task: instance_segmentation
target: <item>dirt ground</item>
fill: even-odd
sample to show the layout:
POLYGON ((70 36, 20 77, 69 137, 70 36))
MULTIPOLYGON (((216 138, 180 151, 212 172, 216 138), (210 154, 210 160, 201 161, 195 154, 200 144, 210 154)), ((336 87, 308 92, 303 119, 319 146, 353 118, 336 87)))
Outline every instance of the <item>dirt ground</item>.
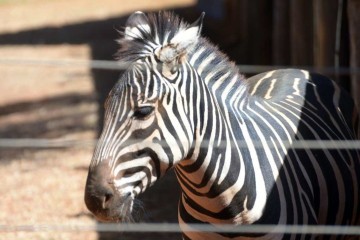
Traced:
MULTIPOLYGON (((155 1, 139 0, 113 0, 99 1, 77 0, 70 1, 60 0, 16 0, 12 1, 0 1, 0 89, 0 139, 26 139, 28 143, 33 144, 42 139, 80 140, 89 141, 96 139, 99 106, 94 86, 94 79, 99 73, 85 66, 70 65, 64 66, 46 64, 38 65, 16 61, 9 63, 9 59, 37 60, 62 59, 86 60, 93 59, 112 59, 114 44, 113 36, 116 36, 117 20, 123 21, 129 13, 138 10, 152 10, 187 7, 194 1, 168 0, 155 1)), ((179 234, 118 234, 89 231, 79 232, 53 231, 14 231, 9 228, 17 226, 51 226, 55 225, 66 226, 95 226, 97 223, 86 208, 83 199, 83 194, 87 171, 91 158, 93 149, 92 145, 52 148, 5 147, 0 141, 0 235, 0 239, 136 239, 168 239, 179 238, 179 234)), ((170 175, 142 196, 145 212, 143 221, 152 222, 177 222, 176 211, 178 192, 174 177, 170 175)), ((111 75, 101 74, 115 78, 120 73, 116 72, 111 75)))

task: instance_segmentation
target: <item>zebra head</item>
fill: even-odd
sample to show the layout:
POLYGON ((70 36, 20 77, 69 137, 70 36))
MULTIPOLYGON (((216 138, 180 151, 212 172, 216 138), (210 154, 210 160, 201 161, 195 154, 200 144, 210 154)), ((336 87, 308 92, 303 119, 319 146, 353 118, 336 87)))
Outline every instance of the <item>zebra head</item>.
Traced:
POLYGON ((191 119, 192 110, 187 99, 190 94, 194 94, 187 86, 193 73, 187 58, 198 39, 201 28, 203 15, 198 21, 191 25, 186 24, 170 13, 162 13, 158 15, 146 15, 140 12, 136 12, 130 16, 126 24, 123 38, 119 41, 121 45, 119 56, 120 60, 131 63, 111 92, 105 104, 106 111, 103 131, 95 150, 89 170, 85 192, 85 202, 87 206, 101 221, 127 221, 132 220, 131 216, 135 205, 134 200, 136 196, 150 186, 168 170, 190 154, 194 140, 195 126, 191 119))

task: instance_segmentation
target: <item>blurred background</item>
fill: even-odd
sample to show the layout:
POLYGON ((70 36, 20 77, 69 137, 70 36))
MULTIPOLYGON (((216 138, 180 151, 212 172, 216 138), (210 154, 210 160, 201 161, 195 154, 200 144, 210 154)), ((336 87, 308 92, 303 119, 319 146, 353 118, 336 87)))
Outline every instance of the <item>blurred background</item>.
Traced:
MULTIPOLYGON (((81 232, 51 231, 16 231, 10 226, 83 225, 97 225, 96 221, 87 210, 83 201, 84 187, 95 141, 102 128, 103 103, 109 91, 122 72, 113 68, 114 55, 118 47, 115 40, 119 37, 117 30, 121 30, 128 16, 134 11, 155 12, 161 10, 172 10, 190 22, 196 20, 202 11, 206 13, 203 34, 228 54, 246 76, 281 67, 299 67, 319 72, 331 77, 352 94, 359 107, 360 77, 360 0, 268 0, 160 0, 156 1, 142 0, 0 0, 0 217, 0 239, 139 239, 181 239, 178 233, 151 233, 146 234, 85 231, 81 232)), ((144 207, 143 222, 177 222, 177 205, 179 189, 172 172, 141 197, 144 207)))

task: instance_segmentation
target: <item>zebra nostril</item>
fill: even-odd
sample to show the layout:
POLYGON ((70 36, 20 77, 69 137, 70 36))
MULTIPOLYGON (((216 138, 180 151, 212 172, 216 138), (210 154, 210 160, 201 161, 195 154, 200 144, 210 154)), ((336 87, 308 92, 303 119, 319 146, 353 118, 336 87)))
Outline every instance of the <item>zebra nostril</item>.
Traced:
POLYGON ((103 184, 91 184, 87 185, 85 192, 85 202, 87 206, 87 207, 91 212, 96 213, 99 211, 110 209, 115 195, 115 193, 112 185, 106 182, 101 183, 103 184))
POLYGON ((102 206, 103 209, 107 209, 109 204, 110 203, 112 198, 113 198, 113 194, 112 192, 108 192, 104 194, 106 195, 103 197, 102 206))

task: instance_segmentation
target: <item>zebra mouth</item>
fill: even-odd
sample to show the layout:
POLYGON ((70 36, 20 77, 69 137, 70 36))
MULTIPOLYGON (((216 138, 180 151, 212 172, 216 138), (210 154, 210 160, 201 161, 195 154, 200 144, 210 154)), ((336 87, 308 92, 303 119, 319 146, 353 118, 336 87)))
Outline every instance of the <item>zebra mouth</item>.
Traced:
POLYGON ((95 216, 99 221, 106 222, 118 223, 123 222, 132 222, 133 220, 132 214, 133 204, 134 198, 130 195, 126 195, 128 196, 121 196, 117 197, 115 196, 106 203, 106 206, 97 210, 93 212, 95 216))

